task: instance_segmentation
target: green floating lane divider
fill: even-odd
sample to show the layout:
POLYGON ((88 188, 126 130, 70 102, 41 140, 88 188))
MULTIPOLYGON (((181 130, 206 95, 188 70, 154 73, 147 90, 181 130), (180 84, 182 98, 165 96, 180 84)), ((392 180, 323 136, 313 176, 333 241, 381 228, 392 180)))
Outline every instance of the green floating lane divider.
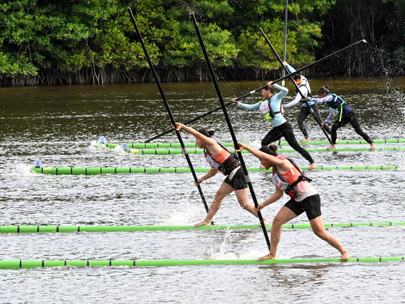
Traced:
MULTIPOLYGON (((340 258, 298 258, 296 259, 279 259, 259 261, 257 260, 114 260, 32 260, 8 260, 0 261, 0 269, 21 269, 34 268, 57 267, 103 267, 108 266, 147 267, 178 266, 216 265, 258 265, 281 264, 296 264, 319 263, 343 263, 340 258)), ((344 263, 351 262, 364 263, 389 262, 404 261, 404 257, 368 257, 364 258, 351 258, 344 263)))
MULTIPOLYGON (((116 146, 120 146, 124 144, 128 145, 129 148, 140 149, 145 149, 168 148, 181 148, 180 143, 112 143, 107 145, 103 144, 96 144, 95 147, 100 148, 104 148, 106 147, 111 148, 115 148, 116 146)), ((386 140, 374 140, 374 143, 405 143, 405 139, 388 139, 386 140)), ((348 140, 346 141, 342 140, 337 143, 338 145, 343 144, 369 144, 364 140, 348 140)), ((314 142, 298 143, 301 145, 321 145, 325 144, 326 145, 331 144, 327 141, 312 141, 314 142)), ((184 143, 185 147, 190 148, 195 148, 197 147, 196 143, 184 143)), ((227 147, 233 147, 233 143, 227 142, 222 144, 227 147)), ((281 142, 281 146, 289 146, 288 142, 281 142)), ((246 144, 251 144, 247 142, 246 144)))
MULTIPOLYGON (((123 151, 131 154, 148 155, 175 155, 184 153, 182 149, 127 149, 123 151)), ((333 149, 329 151, 325 148, 305 148, 309 152, 336 152, 357 151, 371 151, 370 148, 339 148, 333 149)), ((405 150, 405 147, 377 147, 374 151, 388 151, 401 150, 405 150)), ((187 154, 203 154, 205 150, 201 149, 187 149, 187 154)), ((293 149, 278 149, 277 151, 280 153, 297 152, 293 149)), ((235 153, 234 149, 229 149, 230 152, 235 153)), ((250 153, 243 149, 242 153, 250 153)))
MULTIPOLYGON (((34 168, 34 167, 29 170, 34 173, 61 175, 88 175, 111 174, 139 174, 144 173, 148 174, 167 173, 189 173, 191 172, 190 168, 90 168, 68 167, 50 167, 34 168)), ((399 166, 393 165, 374 165, 370 166, 318 166, 315 170, 389 170, 394 170, 399 168, 399 166)), ((248 172, 272 172, 271 168, 268 170, 256 168, 247 168, 248 172)), ((195 172, 200 173, 207 173, 211 168, 194 168, 195 172)), ((300 168, 305 171, 309 170, 309 166, 300 168)))
MULTIPOLYGON (((58 225, 48 226, 26 226, 15 225, 11 226, 0 226, 0 233, 60 233, 83 232, 125 232, 148 231, 174 231, 197 230, 226 230, 261 229, 259 225, 217 225, 201 226, 196 228, 193 226, 62 226, 58 225)), ((405 222, 382 222, 380 223, 325 223, 324 227, 328 228, 333 227, 349 227, 372 226, 376 227, 380 226, 405 226, 405 222)), ((284 229, 307 229, 311 228, 310 224, 285 224, 281 227, 284 229)), ((272 225, 265 226, 270 229, 272 225)))

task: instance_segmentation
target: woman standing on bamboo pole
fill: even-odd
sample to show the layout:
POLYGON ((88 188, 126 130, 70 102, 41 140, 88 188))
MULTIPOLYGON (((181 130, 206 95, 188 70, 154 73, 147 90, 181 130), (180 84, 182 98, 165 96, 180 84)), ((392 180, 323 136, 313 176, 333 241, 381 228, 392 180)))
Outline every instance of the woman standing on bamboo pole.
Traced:
MULTIPOLYGON (((225 175, 226 177, 216 194, 214 199, 204 220, 194 225, 195 228, 203 225, 210 225, 212 219, 221 206, 223 198, 234 192, 241 207, 248 211, 258 218, 258 214, 254 206, 248 202, 248 186, 242 169, 241 168, 239 159, 226 148, 211 137, 214 133, 214 131, 205 129, 196 130, 180 123, 176 123, 176 130, 181 130, 181 129, 194 136, 198 147, 204 149, 204 153, 206 160, 211 167, 207 174, 201 177, 197 180, 198 184, 216 175, 219 171, 225 175)), ((263 217, 264 224, 267 225, 268 221, 263 217)))
POLYGON ((259 110, 264 116, 271 123, 273 127, 261 141, 262 146, 266 146, 278 140, 282 137, 284 137, 291 147, 302 155, 310 164, 309 170, 315 169, 317 165, 316 164, 309 153, 305 149, 300 146, 295 137, 291 124, 283 117, 281 106, 282 100, 288 92, 288 89, 282 86, 276 84, 272 85, 270 81, 267 87, 263 88, 261 91, 264 100, 251 105, 238 102, 235 97, 232 101, 237 104, 238 107, 248 110, 259 110), (275 94, 275 89, 281 91, 275 94))
POLYGON ((270 253, 260 258, 259 261, 270 259, 276 259, 278 245, 280 241, 282 225, 303 213, 306 212, 308 218, 312 229, 315 234, 335 248, 340 252, 342 261, 346 261, 350 258, 349 254, 338 240, 332 235, 325 230, 321 213, 321 206, 320 197, 317 191, 310 183, 311 180, 303 175, 299 167, 291 160, 277 154, 277 145, 264 146, 259 150, 244 144, 238 142, 241 151, 245 149, 260 160, 261 164, 267 169, 272 167, 273 179, 276 190, 271 196, 257 207, 257 211, 277 201, 283 196, 284 192, 290 196, 290 200, 283 206, 273 220, 270 239, 271 242, 270 253))
POLYGON ((360 126, 356 115, 353 109, 349 107, 345 101, 339 96, 335 94, 330 93, 329 89, 330 88, 326 85, 318 89, 318 98, 307 97, 307 100, 318 103, 325 103, 328 108, 330 113, 321 126, 325 126, 330 120, 336 116, 340 116, 333 125, 331 131, 331 146, 326 149, 328 150, 335 149, 335 147, 337 136, 337 129, 338 129, 349 123, 352 125, 357 134, 359 134, 366 141, 370 144, 371 150, 375 150, 375 145, 369 136, 362 130, 360 126))

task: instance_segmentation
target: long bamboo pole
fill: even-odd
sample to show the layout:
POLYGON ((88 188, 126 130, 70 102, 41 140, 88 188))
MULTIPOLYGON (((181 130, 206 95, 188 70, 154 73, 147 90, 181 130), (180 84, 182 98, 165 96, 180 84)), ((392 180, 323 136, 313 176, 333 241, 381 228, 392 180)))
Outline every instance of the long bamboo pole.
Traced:
MULTIPOLYGON (((133 267, 151 267, 174 266, 186 266, 209 265, 256 265, 279 264, 305 264, 312 263, 343 263, 340 258, 296 258, 294 259, 270 259, 262 261, 254 260, 6 260, 0 261, 0 269, 22 269, 37 268, 60 267, 118 267, 122 266, 133 267)), ((405 257, 364 257, 362 258, 351 258, 344 263, 369 263, 390 262, 404 261, 405 257)))
MULTIPOLYGON (((0 226, 0 233, 4 234, 21 233, 58 233, 97 232, 128 232, 151 231, 179 231, 202 230, 256 230, 261 229, 259 225, 213 225, 196 227, 184 225, 178 226, 159 225, 153 226, 137 226, 133 225, 121 226, 106 225, 94 226, 85 225, 69 226, 60 225, 38 226, 33 225, 29 226, 19 225, 14 225, 10 226, 0 226)), ((400 226, 405 226, 405 222, 375 222, 373 223, 324 223, 324 228, 330 228, 334 227, 338 228, 347 227, 377 227, 400 226)), ((286 224, 282 225, 282 229, 311 229, 310 224, 286 224)), ((267 225, 267 228, 271 228, 272 225, 267 225)))
MULTIPOLYGON (((112 174, 147 174, 170 173, 191 173, 191 168, 139 168, 131 167, 127 168, 109 167, 102 168, 102 167, 97 168, 69 167, 34 167, 30 168, 31 173, 58 175, 89 175, 112 174)), ((319 166, 311 171, 328 170, 394 170, 399 169, 399 165, 371 165, 367 166, 357 165, 345 166, 319 166)), ((247 172, 272 172, 272 169, 267 170, 255 167, 251 168, 247 168, 247 172)), ((207 173, 211 168, 194 168, 196 173, 207 173)), ((309 167, 300 167, 304 171, 309 170, 309 167)))

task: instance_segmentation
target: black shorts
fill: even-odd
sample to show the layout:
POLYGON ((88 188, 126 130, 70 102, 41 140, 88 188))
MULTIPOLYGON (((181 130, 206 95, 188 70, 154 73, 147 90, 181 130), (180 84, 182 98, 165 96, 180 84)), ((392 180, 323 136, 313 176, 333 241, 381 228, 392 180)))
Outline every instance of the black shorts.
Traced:
POLYGON ((304 212, 305 211, 309 220, 312 220, 322 215, 321 214, 320 198, 319 194, 318 194, 307 197, 303 200, 299 202, 293 199, 290 199, 284 206, 288 208, 292 211, 298 216, 304 212))
POLYGON ((246 179, 243 172, 242 168, 240 167, 234 175, 231 181, 229 178, 229 176, 228 175, 224 181, 224 182, 229 185, 235 190, 240 190, 245 189, 247 188, 247 184, 246 179))

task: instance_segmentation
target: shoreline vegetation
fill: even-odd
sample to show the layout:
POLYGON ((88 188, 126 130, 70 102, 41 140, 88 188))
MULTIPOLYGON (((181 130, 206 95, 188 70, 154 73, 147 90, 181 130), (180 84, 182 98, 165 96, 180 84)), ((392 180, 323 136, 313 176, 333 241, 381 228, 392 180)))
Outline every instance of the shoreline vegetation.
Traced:
MULTIPOLYGON (((279 54, 283 54, 285 0, 270 1, 266 0, 245 1, 239 0, 153 0, 72 0, 18 0, 0 4, 0 86, 27 86, 150 82, 154 81, 126 8, 132 7, 156 70, 162 82, 210 81, 210 77, 189 14, 195 13, 208 52, 218 80, 265 80, 278 78, 281 70, 279 63, 257 29, 262 28, 279 54)), ((405 0, 331 0, 300 0, 288 3, 287 61, 297 68, 313 62, 361 39, 366 39, 368 44, 354 47, 307 71, 311 77, 358 76, 405 76, 405 0)))

